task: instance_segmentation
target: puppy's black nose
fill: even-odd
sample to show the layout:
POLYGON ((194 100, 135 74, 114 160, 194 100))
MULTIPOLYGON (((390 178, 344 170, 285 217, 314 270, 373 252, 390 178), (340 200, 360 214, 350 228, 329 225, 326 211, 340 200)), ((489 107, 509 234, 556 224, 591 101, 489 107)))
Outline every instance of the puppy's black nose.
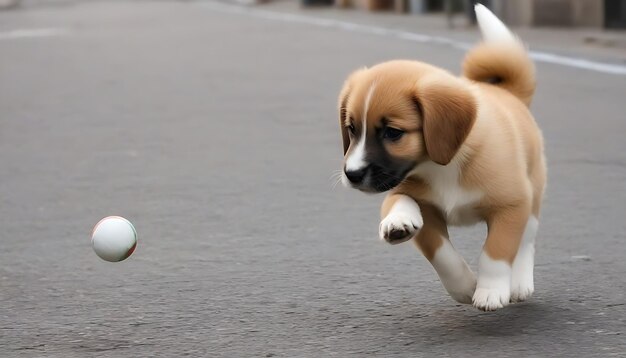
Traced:
POLYGON ((366 167, 356 170, 345 170, 346 177, 347 177, 350 182, 354 184, 358 184, 362 182, 365 176, 367 169, 367 167, 366 167))

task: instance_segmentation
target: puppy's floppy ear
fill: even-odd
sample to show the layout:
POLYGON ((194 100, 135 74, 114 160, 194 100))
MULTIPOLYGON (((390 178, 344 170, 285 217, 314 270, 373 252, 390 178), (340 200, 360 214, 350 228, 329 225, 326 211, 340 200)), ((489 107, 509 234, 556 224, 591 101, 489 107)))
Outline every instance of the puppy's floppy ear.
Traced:
POLYGON ((445 165, 451 161, 467 137, 475 121, 477 113, 477 106, 475 98, 462 81, 451 76, 445 75, 434 75, 423 79, 418 82, 415 89, 414 98, 423 122, 423 132, 426 150, 431 160, 438 164, 445 165))
POLYGON ((339 121, 343 144, 343 154, 345 155, 350 145, 350 140, 348 130, 345 125, 346 123, 348 114, 347 109, 347 104, 352 90, 353 82, 357 76, 365 72, 368 68, 364 67, 352 73, 345 82, 339 96, 339 121))

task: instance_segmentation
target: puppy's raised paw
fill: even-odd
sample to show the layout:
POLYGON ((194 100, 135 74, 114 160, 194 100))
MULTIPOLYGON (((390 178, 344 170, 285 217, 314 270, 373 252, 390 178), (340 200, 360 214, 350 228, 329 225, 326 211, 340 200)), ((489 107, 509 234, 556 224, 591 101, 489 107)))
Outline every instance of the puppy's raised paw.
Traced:
POLYGON ((421 216, 413 216, 402 213, 391 213, 381 221, 379 228, 379 235, 380 239, 395 245, 409 240, 414 237, 423 224, 421 216))

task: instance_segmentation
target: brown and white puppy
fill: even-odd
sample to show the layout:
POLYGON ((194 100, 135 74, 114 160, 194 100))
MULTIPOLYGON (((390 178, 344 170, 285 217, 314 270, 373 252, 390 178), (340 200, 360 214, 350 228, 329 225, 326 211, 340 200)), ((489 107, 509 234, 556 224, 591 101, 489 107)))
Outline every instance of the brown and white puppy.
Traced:
POLYGON ((470 51, 463 62, 463 77, 456 77, 444 70, 424 63, 412 61, 392 61, 356 71, 348 78, 340 95, 340 123, 345 154, 343 184, 367 192, 389 192, 381 208, 380 238, 394 245, 412 238, 439 275, 444 287, 456 301, 472 304, 482 310, 495 310, 513 302, 527 300, 533 292, 534 243, 546 175, 542 135, 528 108, 535 88, 534 67, 524 47, 497 17, 480 4, 474 9, 485 41, 470 51), (479 259, 477 278, 449 241, 447 225, 470 225, 480 221, 487 222, 488 234, 479 259))

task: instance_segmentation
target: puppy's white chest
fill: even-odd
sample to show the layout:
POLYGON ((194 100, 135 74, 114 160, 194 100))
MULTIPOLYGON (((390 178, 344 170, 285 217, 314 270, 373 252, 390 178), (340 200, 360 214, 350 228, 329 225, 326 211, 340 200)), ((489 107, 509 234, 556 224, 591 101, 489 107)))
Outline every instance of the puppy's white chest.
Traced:
POLYGON ((431 183, 433 201, 442 211, 446 218, 447 222, 453 225, 471 225, 481 220, 475 207, 482 196, 481 192, 469 191, 462 189, 459 185, 443 187, 437 184, 433 185, 431 183))
POLYGON ((449 224, 456 225, 471 225, 481 220, 475 207, 483 196, 482 192, 473 190, 469 190, 462 188, 459 182, 459 170, 457 166, 452 163, 446 166, 441 166, 431 162, 420 165, 416 171, 416 174, 424 179, 428 184, 431 190, 427 199, 437 206, 441 210, 449 224))

